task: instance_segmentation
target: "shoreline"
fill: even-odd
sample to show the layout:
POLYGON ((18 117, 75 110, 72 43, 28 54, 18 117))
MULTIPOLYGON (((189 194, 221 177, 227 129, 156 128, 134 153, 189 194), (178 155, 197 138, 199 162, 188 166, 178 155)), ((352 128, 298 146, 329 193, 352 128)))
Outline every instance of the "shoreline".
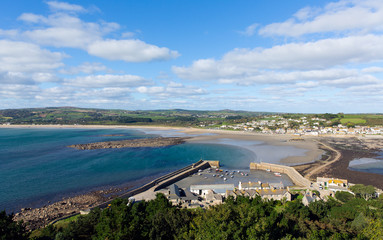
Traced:
MULTIPOLYGON (((312 140, 316 138, 308 136, 303 137, 304 141, 289 141, 289 140, 297 137, 291 134, 265 134, 253 132, 220 130, 214 129, 203 129, 188 127, 177 127, 137 125, 128 125, 130 126, 122 125, 0 125, 0 128, 48 128, 65 129, 69 128, 80 129, 124 129, 141 130, 139 129, 158 131, 169 131, 173 130, 188 135, 192 135, 191 138, 186 140, 186 142, 205 143, 216 143, 217 140, 222 139, 230 139, 235 141, 262 142, 262 144, 276 146, 291 146, 306 150, 305 154, 302 156, 289 156, 280 160, 281 164, 286 165, 307 163, 316 161, 324 152, 318 148, 317 143, 312 140), (209 135, 203 135, 205 134, 211 134, 209 135)), ((244 148, 253 152, 256 153, 254 148, 255 144, 250 145, 246 144, 242 146, 237 144, 227 144, 234 146, 244 148)), ((224 143, 217 143, 219 144, 226 144, 224 143)))
MULTIPOLYGON (((220 130, 200 129, 194 128, 143 126, 113 126, 91 125, 5 125, 1 125, 0 128, 18 128, 31 129, 33 128, 48 129, 127 129, 142 130, 150 135, 152 130, 157 134, 161 135, 162 130, 166 136, 166 131, 175 131, 175 134, 182 133, 189 137, 186 142, 191 143, 216 143, 220 139, 229 139, 233 141, 244 141, 248 143, 243 146, 234 143, 233 146, 246 149, 255 152, 252 142, 257 146, 262 145, 285 146, 305 147, 307 153, 311 153, 310 158, 315 158, 316 150, 316 145, 299 142, 289 142, 288 140, 294 136, 283 135, 269 136, 264 134, 243 132, 239 132, 220 130), (161 131, 158 133, 155 131, 161 131)), ((125 192, 143 185, 155 176, 145 176, 145 180, 141 179, 136 182, 141 184, 134 184, 127 188, 122 188, 123 184, 116 186, 100 186, 98 191, 91 190, 76 194, 71 195, 69 198, 65 197, 65 200, 42 204, 41 207, 34 208, 30 210, 24 211, 16 216, 17 221, 22 219, 26 222, 32 222, 34 227, 42 226, 41 224, 66 215, 70 215, 74 211, 79 211, 80 206, 95 205, 106 200, 99 192, 108 191, 113 191, 113 198, 120 196, 125 192), (64 207, 65 211, 58 214, 53 213, 52 208, 60 209, 64 207), (52 216, 41 215, 51 211, 52 216), (90 200, 84 205, 81 201, 90 200), (70 201, 71 207, 67 208, 70 201), (41 220, 46 217, 45 221, 41 220), (66 201, 64 205, 63 201, 66 201)), ((303 160, 307 163, 306 156, 288 157, 282 161, 298 162, 303 160)), ((130 183, 124 183, 127 185, 130 183)))
MULTIPOLYGON (((229 139, 232 141, 243 141, 247 143, 243 145, 239 144, 229 144, 230 145, 247 149, 255 153, 255 146, 269 145, 276 146, 291 146, 307 150, 303 156, 290 156, 280 160, 281 164, 285 165, 292 164, 299 164, 293 166, 303 175, 299 168, 306 168, 311 169, 319 168, 316 173, 311 176, 315 177, 326 172, 325 176, 345 178, 354 183, 371 184, 383 189, 383 175, 354 171, 348 169, 348 162, 355 158, 356 154, 351 154, 339 149, 332 144, 325 142, 327 144, 340 152, 340 156, 333 162, 335 155, 331 154, 325 161, 318 160, 318 156, 324 156, 325 150, 318 145, 327 139, 332 139, 338 141, 347 141, 353 138, 348 137, 344 138, 334 137, 336 138, 302 136, 303 141, 288 141, 297 137, 293 135, 273 135, 249 132, 191 128, 155 126, 127 126, 81 125, 0 125, 0 128, 57 128, 100 129, 133 129, 138 130, 142 129, 149 130, 158 131, 170 131, 172 130, 192 136, 185 142, 196 143, 205 143, 228 144, 226 143, 216 142, 223 139, 229 139), (376 181, 368 181, 372 177, 380 180, 376 181), (363 182, 363 178, 368 180, 363 182)), ((94 198, 94 191, 72 197, 65 200, 70 202, 81 196, 86 199, 94 199, 93 202, 88 202, 87 205, 95 205, 106 198, 94 198)), ((140 186, 122 189, 122 184, 114 188, 111 199, 122 195, 126 191, 133 189, 140 186)), ((38 215, 61 202, 50 203, 40 208, 35 208, 38 215)), ((99 187, 104 191, 111 186, 99 187)), ((25 219, 19 214, 16 219, 25 219)), ((154 176, 146 176, 145 179, 149 179, 154 176)), ((75 208, 79 204, 73 204, 75 208)))
POLYGON ((310 163, 295 166, 293 167, 305 177, 309 177, 312 179, 316 179, 316 177, 330 177, 334 178, 347 179, 350 183, 357 184, 371 185, 380 189, 383 189, 383 175, 375 173, 353 170, 349 168, 349 162, 358 158, 373 158, 377 156, 376 152, 381 150, 383 147, 383 141, 379 138, 380 142, 376 139, 355 137, 353 138, 337 138, 325 137, 317 140, 323 144, 323 145, 328 147, 327 158, 310 163))

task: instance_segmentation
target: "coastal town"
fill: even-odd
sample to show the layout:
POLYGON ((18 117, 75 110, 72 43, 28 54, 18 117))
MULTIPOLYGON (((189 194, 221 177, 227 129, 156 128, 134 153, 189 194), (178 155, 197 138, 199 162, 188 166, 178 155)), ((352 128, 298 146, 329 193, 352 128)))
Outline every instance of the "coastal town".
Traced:
MULTIPOLYGON (((205 208, 223 203, 225 199, 232 197, 236 198, 239 196, 253 198, 260 197, 264 200, 271 200, 290 201, 300 196, 302 202, 306 207, 312 202, 321 200, 326 201, 330 198, 335 197, 337 192, 346 192, 355 195, 350 189, 355 183, 349 183, 347 179, 343 179, 323 177, 317 177, 315 181, 310 181, 302 176, 293 168, 287 166, 265 163, 250 163, 250 170, 223 170, 219 168, 219 162, 215 161, 213 165, 208 161, 210 165, 205 169, 196 168, 192 174, 176 182, 170 181, 171 184, 164 187, 150 194, 145 193, 134 195, 130 197, 130 201, 151 200, 158 193, 164 194, 172 204, 185 208, 194 208, 198 207, 205 208)), ((370 197, 379 197, 383 190, 375 188, 370 197)))
POLYGON ((367 126, 363 126, 352 124, 344 125, 340 123, 333 125, 332 121, 316 117, 308 118, 310 117, 303 116, 297 119, 285 118, 282 116, 274 115, 269 119, 263 119, 231 125, 222 125, 218 128, 221 129, 252 132, 259 132, 265 134, 283 134, 306 135, 312 136, 327 135, 359 135, 363 134, 368 135, 378 135, 383 134, 383 126, 377 126, 373 127, 367 126))
MULTIPOLYGON (((219 161, 211 161, 201 160, 193 164, 158 178, 145 185, 117 196, 130 200, 128 204, 138 202, 155 200, 158 194, 163 194, 175 207, 190 209, 198 208, 207 209, 216 205, 222 204, 228 199, 242 197, 253 199, 259 197, 264 201, 275 200, 286 202, 299 198, 304 206, 309 206, 309 204, 320 200, 325 201, 335 198, 337 192, 344 192, 355 195, 351 188, 356 185, 345 179, 327 177, 317 177, 315 181, 311 181, 304 177, 292 167, 267 163, 251 163, 248 170, 231 170, 221 168, 219 161)), ((107 199, 93 195, 92 197, 97 199, 92 202, 88 197, 80 196, 50 205, 46 207, 33 209, 27 208, 15 215, 15 220, 25 220, 32 229, 54 223, 72 216, 89 214, 94 208, 109 208, 114 198, 107 199)), ((374 188, 368 194, 367 198, 377 198, 383 193, 382 189, 374 188)))

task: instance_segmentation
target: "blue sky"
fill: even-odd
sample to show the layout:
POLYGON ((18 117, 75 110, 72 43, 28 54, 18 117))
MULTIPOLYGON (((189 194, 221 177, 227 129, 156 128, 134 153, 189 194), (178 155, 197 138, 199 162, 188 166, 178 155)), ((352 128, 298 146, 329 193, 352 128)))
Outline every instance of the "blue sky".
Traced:
POLYGON ((114 1, 89 0, 81 1, 20 1, 2 0, 0 6, 0 109, 13 108, 60 106, 129 109, 169 109, 176 108, 206 110, 230 109, 237 110, 290 112, 341 112, 352 113, 383 112, 383 2, 379 0, 351 1, 283 1, 227 1, 184 0, 162 1, 149 0, 135 1, 126 0, 114 1))

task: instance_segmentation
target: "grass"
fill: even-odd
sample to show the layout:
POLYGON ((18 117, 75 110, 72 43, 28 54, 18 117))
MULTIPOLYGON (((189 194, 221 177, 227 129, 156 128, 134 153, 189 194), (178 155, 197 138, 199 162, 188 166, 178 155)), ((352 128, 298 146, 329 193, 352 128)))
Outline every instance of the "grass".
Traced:
POLYGON ((77 221, 77 219, 82 215, 78 214, 76 215, 75 215, 71 217, 61 220, 53 224, 55 227, 60 228, 65 228, 70 222, 77 221))
POLYGON ((365 124, 366 122, 366 120, 361 118, 343 118, 339 121, 343 124, 346 124, 350 122, 350 123, 359 124, 365 124))
MULTIPOLYGON (((82 215, 78 214, 76 215, 66 219, 61 220, 53 224, 54 227, 59 228, 64 228, 68 226, 70 222, 75 221, 82 215)), ((30 239, 37 239, 43 236, 44 232, 44 228, 40 228, 40 229, 33 230, 29 238, 30 239)))

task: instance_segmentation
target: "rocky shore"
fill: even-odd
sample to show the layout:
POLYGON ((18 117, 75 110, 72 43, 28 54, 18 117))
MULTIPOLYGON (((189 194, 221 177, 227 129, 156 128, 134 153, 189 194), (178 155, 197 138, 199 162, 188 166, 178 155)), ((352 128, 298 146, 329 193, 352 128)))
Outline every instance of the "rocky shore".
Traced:
POLYGON ((70 145, 67 147, 77 148, 75 149, 84 150, 100 149, 113 148, 125 148, 148 147, 160 147, 176 145, 181 144, 185 142, 187 138, 175 137, 159 137, 157 138, 153 138, 137 139, 127 140, 109 141, 92 143, 84 144, 80 144, 70 145))
POLYGON ((22 220, 26 225, 27 230, 33 230, 42 227, 46 225, 54 220, 67 216, 80 213, 81 210, 85 210, 93 207, 98 205, 119 195, 119 194, 126 189, 110 188, 111 189, 95 191, 87 194, 80 195, 70 198, 66 198, 61 201, 56 202, 39 208, 24 208, 19 212, 14 215, 14 220, 18 221, 22 220))

